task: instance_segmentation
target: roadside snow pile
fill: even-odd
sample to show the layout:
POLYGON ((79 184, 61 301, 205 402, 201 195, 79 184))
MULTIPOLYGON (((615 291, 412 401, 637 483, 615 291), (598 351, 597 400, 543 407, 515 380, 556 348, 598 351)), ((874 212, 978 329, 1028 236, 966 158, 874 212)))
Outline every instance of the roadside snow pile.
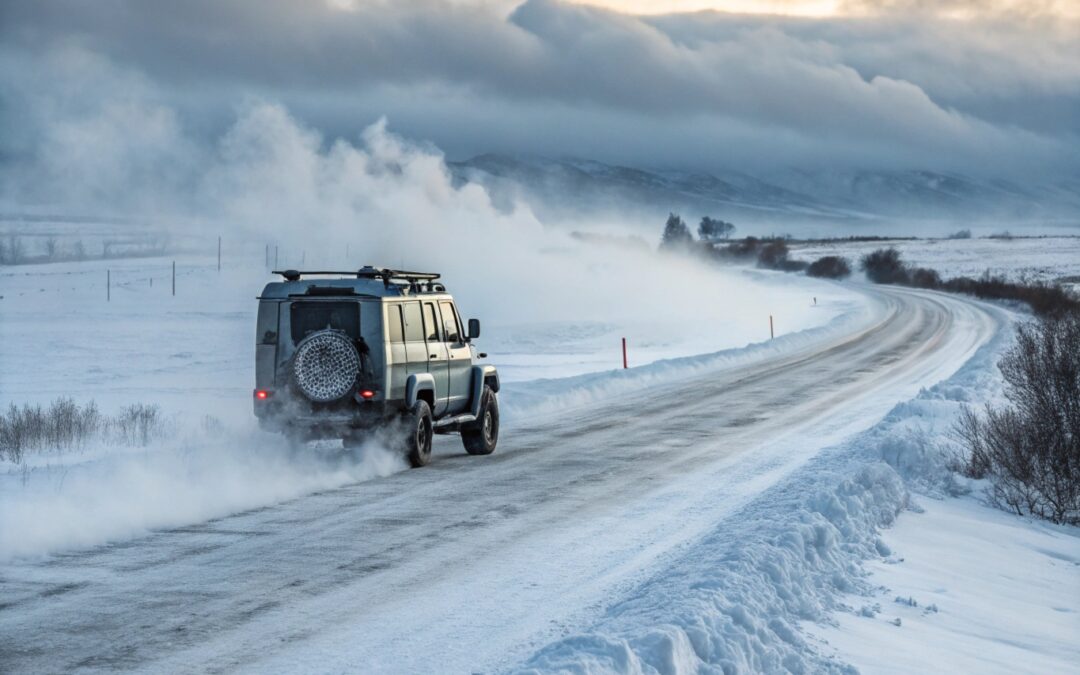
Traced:
MULTIPOLYGON (((877 534, 878 528, 890 525, 907 503, 907 494, 899 476, 883 463, 864 462, 847 478, 833 469, 819 466, 767 493, 761 501, 739 512, 690 549, 660 577, 654 578, 612 607, 590 635, 569 638, 541 650, 526 665, 525 672, 572 671, 576 672, 685 673, 713 669, 719 672, 850 672, 846 666, 816 653, 798 629, 799 621, 827 621, 831 611, 848 609, 840 603, 841 594, 870 591, 859 568, 860 560, 889 554, 877 534)), ((842 465, 855 458, 852 452, 831 456, 832 463, 842 465)))
POLYGON ((998 359, 1012 339, 1012 332, 1007 330, 998 333, 991 342, 973 356, 964 367, 948 380, 923 390, 912 400, 898 404, 880 424, 867 432, 865 445, 897 471, 913 489, 931 496, 955 496, 971 492, 976 482, 965 478, 951 470, 962 450, 952 431, 963 406, 980 406, 988 402, 996 403, 1002 400, 1002 381, 996 365, 998 359))
POLYGON ((683 551, 665 571, 630 591, 582 635, 569 637, 541 649, 522 667, 523 672, 637 673, 742 672, 857 672, 809 639, 800 622, 833 623, 833 612, 859 613, 847 603, 851 595, 867 597, 873 590, 863 566, 866 560, 888 558, 892 553, 879 535, 910 503, 904 476, 941 492, 947 484, 947 446, 942 440, 961 403, 981 401, 995 393, 993 363, 1009 338, 1003 330, 950 379, 895 407, 882 422, 843 445, 822 453, 802 469, 720 524, 708 535, 683 551))
POLYGON ((318 491, 390 474, 406 468, 401 457, 373 443, 351 456, 329 448, 325 453, 291 452, 284 440, 274 435, 254 432, 217 432, 214 439, 203 433, 121 452, 112 446, 89 448, 76 455, 34 454, 25 463, 0 473, 0 561, 102 544, 142 535, 153 529, 187 525, 286 500, 318 491))

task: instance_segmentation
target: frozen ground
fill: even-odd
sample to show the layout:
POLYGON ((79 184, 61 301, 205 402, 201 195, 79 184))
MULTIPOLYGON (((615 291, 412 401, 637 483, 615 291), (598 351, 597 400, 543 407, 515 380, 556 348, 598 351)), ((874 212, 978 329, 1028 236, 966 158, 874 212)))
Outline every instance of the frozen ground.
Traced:
POLYGON ((2 400, 36 400, 93 389, 104 406, 151 398, 176 415, 177 437, 145 449, 88 448, 72 457, 41 456, 0 478, 0 660, 17 671, 58 672, 71 670, 390 671, 762 672, 935 671, 1067 672, 1075 661, 1077 532, 1026 523, 977 504, 979 485, 959 484, 944 469, 940 443, 957 407, 996 396, 993 360, 1006 342, 1013 313, 966 299, 904 289, 827 283, 753 272, 748 281, 804 321, 775 341, 753 344, 761 306, 741 307, 713 349, 694 341, 708 321, 681 335, 656 331, 654 357, 713 351, 709 355, 662 360, 627 371, 595 372, 610 338, 634 328, 633 321, 572 326, 557 322, 486 327, 484 339, 523 359, 502 397, 507 421, 498 453, 490 458, 465 457, 455 438, 440 438, 432 467, 408 472, 374 442, 356 458, 329 452, 298 458, 277 439, 246 428, 252 284, 260 285, 260 269, 223 272, 224 285, 203 259, 183 261, 177 299, 158 291, 167 268, 160 260, 125 261, 113 299, 101 313, 101 268, 89 263, 0 270, 4 308, 2 400), (1015 621, 985 614, 991 597, 1025 615, 1015 621), (224 418, 224 427, 199 425, 207 411, 224 418), (972 490, 964 501, 928 501, 972 490), (39 329, 49 342, 18 340, 39 329), (978 552, 983 562, 977 575, 966 570, 978 552))
MULTIPOLYGON (((443 439, 431 470, 402 472, 192 526, 157 532, 129 543, 5 565, 0 631, 4 656, 21 669, 64 670, 79 664, 152 670, 221 668, 263 671, 304 666, 318 672, 346 670, 464 671, 509 669, 549 642, 580 631, 641 598, 662 598, 632 629, 639 631, 692 610, 674 585, 655 597, 647 591, 653 577, 678 585, 687 578, 673 574, 685 552, 718 537, 747 551, 756 537, 782 533, 797 513, 770 488, 791 475, 799 487, 807 480, 798 469, 818 453, 872 423, 898 401, 949 375, 998 332, 1002 317, 963 300, 903 290, 863 288, 877 310, 839 334, 826 333, 758 359, 713 357, 666 380, 649 367, 623 376, 650 385, 623 389, 618 396, 576 399, 556 417, 512 418, 497 454, 485 460, 463 456, 454 439, 443 439)), ((766 653, 815 664, 815 657, 785 645, 781 623, 761 635, 766 653)), ((784 572, 796 590, 812 586, 815 576, 796 566, 784 572)), ((572 640, 556 652, 575 664, 581 657, 572 640)), ((738 650, 741 638, 721 633, 710 639, 738 650)), ((722 572, 705 557, 696 563, 706 576, 722 572)), ((851 475, 847 463, 833 464, 830 479, 851 475)), ((773 663, 746 653, 746 664, 773 663)), ((876 524, 877 518, 853 512, 854 518, 876 524)), ((889 501, 867 515, 895 508, 889 501)), ((793 499, 804 489, 780 491, 793 499)), ((887 494, 903 491, 894 480, 887 494)), ((875 479, 865 485, 877 495, 875 479)))
POLYGON ((990 508, 973 499, 920 499, 881 538, 891 555, 875 558, 867 565, 870 594, 846 599, 851 605, 868 611, 837 613, 835 625, 817 625, 810 631, 840 658, 866 674, 930 672, 1029 673, 1074 673, 1080 670, 1080 606, 1080 541, 1076 529, 1031 522, 990 508))
POLYGON ((860 257, 879 248, 894 247, 900 251, 904 260, 910 264, 937 269, 943 277, 964 276, 977 277, 988 271, 994 274, 1002 274, 1013 280, 1025 279, 1051 281, 1067 278, 1074 284, 1080 283, 1080 236, 1002 239, 979 238, 971 239, 926 239, 861 242, 833 242, 792 246, 792 257, 810 261, 826 255, 846 255, 855 267, 860 257))

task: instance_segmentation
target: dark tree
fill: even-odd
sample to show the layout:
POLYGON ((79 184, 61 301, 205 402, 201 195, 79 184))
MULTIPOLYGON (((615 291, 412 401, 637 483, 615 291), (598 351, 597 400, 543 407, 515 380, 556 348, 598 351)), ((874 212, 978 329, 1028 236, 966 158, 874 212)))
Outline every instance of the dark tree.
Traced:
POLYGON ((735 230, 735 226, 731 223, 705 216, 701 220, 698 227, 698 235, 701 240, 711 242, 729 238, 735 230))
POLYGON ((689 247, 694 241, 689 229, 681 217, 672 212, 667 219, 662 237, 661 246, 662 249, 684 249, 689 247))

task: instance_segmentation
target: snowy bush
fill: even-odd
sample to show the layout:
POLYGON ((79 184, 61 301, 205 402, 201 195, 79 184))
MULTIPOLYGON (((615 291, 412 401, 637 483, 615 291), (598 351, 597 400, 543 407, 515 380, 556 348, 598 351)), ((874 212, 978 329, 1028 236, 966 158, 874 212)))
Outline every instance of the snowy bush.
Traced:
POLYGON ((902 262, 899 251, 893 248, 879 249, 863 256, 860 261, 860 267, 871 281, 875 283, 892 284, 907 284, 910 278, 906 265, 902 262))
POLYGON ((850 266, 846 258, 839 256, 824 256, 810 264, 807 270, 807 275, 814 277, 840 279, 850 276, 851 272, 850 266))
POLYGON ((966 408, 956 429, 970 451, 965 470, 970 476, 990 479, 992 501, 1022 515, 1028 514, 1058 523, 1080 524, 1080 314, 1071 314, 1057 318, 1048 318, 1018 326, 1016 344, 1004 355, 998 365, 1005 381, 1005 394, 1010 405, 998 409, 988 404, 982 416, 966 408))

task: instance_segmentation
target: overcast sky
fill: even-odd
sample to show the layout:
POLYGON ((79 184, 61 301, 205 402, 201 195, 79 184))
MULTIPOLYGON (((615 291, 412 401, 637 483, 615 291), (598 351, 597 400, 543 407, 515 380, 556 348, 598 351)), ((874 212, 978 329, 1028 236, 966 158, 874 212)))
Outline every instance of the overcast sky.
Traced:
POLYGON ((184 2, 133 0, 5 0, 0 5, 0 148, 6 165, 30 161, 55 146, 58 124, 70 145, 73 120, 98 118, 106 108, 153 138, 169 134, 214 140, 253 102, 277 102, 327 137, 353 138, 382 115, 396 133, 435 144, 454 160, 489 151, 580 156, 644 166, 759 169, 805 166, 937 168, 1009 177, 1080 172, 1080 21, 1074 0, 669 0, 599 0, 591 4, 546 0, 414 0, 191 0, 184 2))

